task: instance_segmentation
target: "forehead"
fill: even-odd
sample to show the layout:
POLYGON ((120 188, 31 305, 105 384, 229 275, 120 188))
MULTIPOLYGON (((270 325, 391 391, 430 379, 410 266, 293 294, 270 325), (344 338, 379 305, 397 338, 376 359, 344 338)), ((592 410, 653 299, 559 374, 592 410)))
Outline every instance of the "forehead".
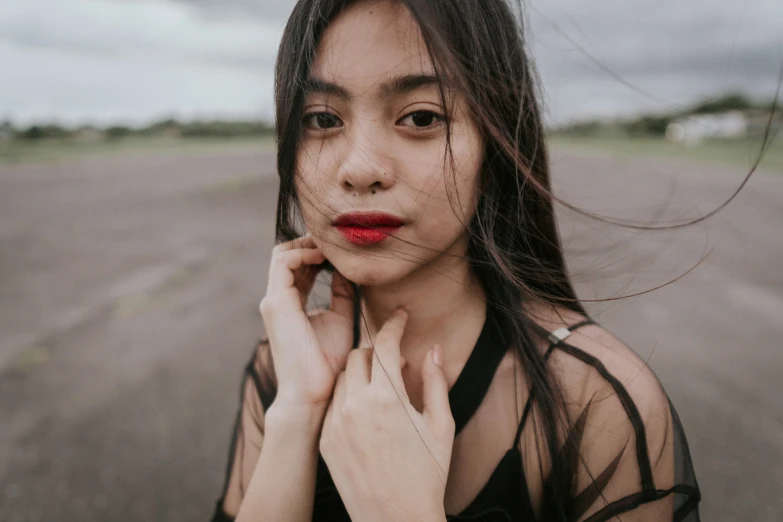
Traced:
POLYGON ((357 96, 372 94, 384 79, 408 75, 434 75, 434 70, 418 25, 403 4, 389 1, 361 1, 350 6, 329 25, 322 38, 312 67, 311 76, 344 86, 357 96))

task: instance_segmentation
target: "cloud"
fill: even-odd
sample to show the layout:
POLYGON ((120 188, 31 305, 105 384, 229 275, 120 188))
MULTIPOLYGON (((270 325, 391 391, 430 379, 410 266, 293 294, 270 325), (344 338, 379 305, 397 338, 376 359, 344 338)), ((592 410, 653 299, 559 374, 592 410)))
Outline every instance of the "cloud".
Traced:
POLYGON ((26 0, 0 8, 0 39, 27 48, 52 48, 102 56, 143 56, 158 59, 168 59, 269 66, 273 61, 282 27, 254 19, 240 18, 211 21, 198 16, 198 12, 186 7, 162 1, 144 0, 131 3, 96 0, 26 0))
POLYGON ((172 1, 193 7, 199 11, 210 16, 219 16, 232 17, 238 15, 247 15, 258 19, 278 21, 286 19, 296 3, 289 0, 229 0, 224 2, 216 0, 172 0, 172 1))
MULTIPOLYGON (((146 120, 164 115, 271 114, 273 65, 283 25, 295 2, 288 0, 28 0, 0 3, 0 69, 14 72, 0 84, 0 111, 25 120, 48 117, 146 120)), ((555 120, 673 107, 706 95, 740 88, 763 98, 773 95, 783 52, 783 2, 776 0, 601 0, 528 0, 529 43, 544 82, 549 118, 555 120)))
POLYGON ((10 72, 0 84, 0 115, 6 113, 22 120, 58 118, 68 121, 83 119, 102 121, 107 119, 140 122, 166 114, 209 115, 271 114, 273 64, 282 26, 248 17, 210 20, 188 6, 167 2, 146 0, 130 3, 95 0, 26 0, 0 5, 0 69, 10 72))
POLYGON ((647 0, 588 2, 572 0, 550 0, 534 3, 529 16, 535 56, 553 107, 551 117, 557 120, 606 114, 677 108, 700 97, 740 89, 762 98, 769 98, 774 94, 783 53, 783 3, 774 1, 696 0, 681 2, 670 0, 647 0), (647 94, 641 94, 624 85, 617 76, 647 94))

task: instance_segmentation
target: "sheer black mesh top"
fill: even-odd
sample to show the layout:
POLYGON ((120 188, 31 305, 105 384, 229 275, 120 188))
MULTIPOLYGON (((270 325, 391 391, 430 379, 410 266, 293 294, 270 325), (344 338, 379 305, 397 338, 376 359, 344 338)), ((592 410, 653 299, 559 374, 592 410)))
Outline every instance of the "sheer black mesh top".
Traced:
MULTIPOLYGON (((682 425, 675 410, 651 369, 633 351, 590 319, 571 313, 571 322, 542 325, 542 349, 565 391, 570 423, 568 448, 580 448, 571 458, 578 463, 577 492, 568 505, 570 521, 678 521, 697 522, 700 495, 682 425)), ((538 412, 533 396, 537 392, 519 384, 526 382, 514 352, 502 344, 497 324, 488 308, 484 324, 470 356, 451 387, 448 395, 457 428, 446 491, 445 508, 449 521, 545 521, 540 502, 547 487, 547 463, 539 459, 537 447, 538 412)), ((264 436, 264 413, 275 397, 276 382, 269 347, 263 340, 256 347, 244 373, 239 411, 236 419, 223 492, 216 506, 212 522, 232 521, 237 512, 259 456, 264 436)), ((322 458, 318 460, 313 521, 351 521, 322 458)))

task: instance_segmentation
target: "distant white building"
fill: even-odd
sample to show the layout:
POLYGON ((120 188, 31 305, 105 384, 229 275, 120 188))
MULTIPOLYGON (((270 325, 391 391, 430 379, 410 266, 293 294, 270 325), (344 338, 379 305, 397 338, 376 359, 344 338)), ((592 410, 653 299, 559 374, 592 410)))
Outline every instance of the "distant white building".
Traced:
POLYGON ((683 143, 688 145, 697 144, 708 138, 735 138, 747 136, 748 132, 749 120, 747 115, 741 111, 730 111, 725 113, 713 114, 705 114, 693 115, 673 121, 667 128, 666 135, 667 139, 676 143, 683 143))

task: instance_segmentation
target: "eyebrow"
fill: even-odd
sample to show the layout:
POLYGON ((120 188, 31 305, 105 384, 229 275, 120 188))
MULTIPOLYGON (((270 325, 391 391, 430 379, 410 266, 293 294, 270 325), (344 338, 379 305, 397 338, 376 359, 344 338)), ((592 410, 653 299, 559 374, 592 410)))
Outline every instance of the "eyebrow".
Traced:
MULTIPOLYGON (((380 84, 378 92, 378 98, 407 94, 423 87, 438 84, 438 79, 435 75, 421 74, 412 74, 408 75, 397 76, 387 81, 380 84)), ((316 93, 320 93, 337 97, 347 101, 353 100, 353 95, 345 88, 337 84, 329 82, 317 77, 311 76, 305 83, 305 95, 316 93)))

